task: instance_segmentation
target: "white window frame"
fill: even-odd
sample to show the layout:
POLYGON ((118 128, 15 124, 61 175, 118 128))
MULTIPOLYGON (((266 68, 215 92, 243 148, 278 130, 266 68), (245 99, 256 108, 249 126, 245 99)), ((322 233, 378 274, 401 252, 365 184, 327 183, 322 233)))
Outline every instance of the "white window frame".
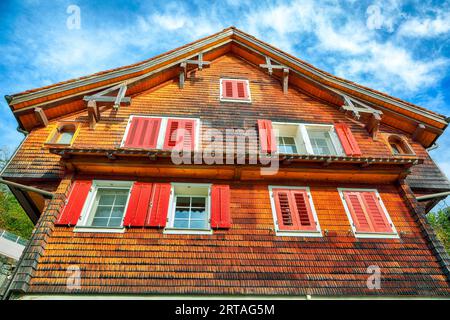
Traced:
MULTIPOLYGON (((323 155, 315 154, 308 134, 307 127, 328 128, 330 135, 332 143, 336 151, 336 155, 328 155, 330 156, 341 156, 345 155, 343 150, 342 145, 337 135, 333 124, 328 124, 301 123, 277 122, 272 122, 273 125, 280 126, 286 125, 291 126, 298 126, 298 130, 300 131, 300 138, 303 141, 298 141, 298 137, 294 136, 294 140, 296 145, 297 150, 297 154, 302 154, 298 152, 300 151, 299 145, 304 145, 306 150, 306 154, 310 155, 327 156, 327 155, 323 155)), ((274 128, 274 130, 278 145, 278 136, 286 136, 279 133, 280 130, 274 128)), ((286 135, 291 136, 293 135, 286 135)))
POLYGON ((101 180, 94 180, 91 187, 84 205, 79 219, 74 229, 74 232, 88 232, 111 233, 123 233, 125 230, 123 223, 128 206, 132 187, 134 182, 132 181, 101 180), (120 227, 104 227, 94 226, 88 225, 88 222, 94 213, 92 211, 96 196, 99 188, 109 188, 113 189, 124 188, 129 188, 128 196, 124 210, 124 213, 122 218, 122 222, 120 227))
POLYGON ((356 238, 364 238, 387 239, 398 239, 400 238, 396 229, 385 206, 377 189, 352 188, 337 188, 346 213, 353 233, 356 238), (388 222, 392 229, 392 233, 376 232, 357 232, 350 210, 345 198, 344 193, 345 191, 366 192, 375 192, 376 196, 388 222))
POLYGON ((252 101, 249 83, 249 80, 245 79, 233 78, 220 78, 220 101, 227 102, 236 102, 251 103, 252 101), (243 81, 245 82, 248 94, 248 98, 246 99, 236 99, 224 98, 223 95, 223 88, 222 84, 223 80, 243 81))
POLYGON ((163 150, 166 133, 168 121, 169 119, 190 120, 196 120, 196 126, 194 144, 194 151, 200 151, 199 141, 200 143, 201 122, 199 118, 178 117, 156 116, 151 116, 135 114, 136 115, 130 115, 128 121, 120 146, 121 148, 125 148, 125 144, 131 124, 133 118, 135 117, 157 119, 161 119, 160 129, 159 129, 157 142, 156 149, 163 150))
MULTIPOLYGON (((164 234, 187 234, 210 235, 214 233, 211 227, 211 190, 212 184, 194 183, 171 183, 171 190, 169 202, 168 215, 167 222, 166 226, 163 231, 164 234), (207 214, 207 218, 209 225, 209 229, 189 229, 175 228, 173 227, 174 223, 176 205, 175 201, 177 196, 184 196, 182 195, 175 195, 175 186, 183 186, 200 187, 207 188, 206 205, 207 214)), ((205 195, 199 195, 199 197, 205 197, 205 195)), ((196 195, 188 195, 191 197, 196 195)))
POLYGON ((306 237, 323 237, 319 221, 315 207, 312 198, 309 186, 283 186, 269 185, 268 187, 271 206, 273 219, 275 228, 275 232, 277 236, 283 236, 306 237), (316 230, 300 230, 296 231, 292 230, 287 231, 279 229, 278 220, 276 209, 276 205, 273 193, 273 189, 289 189, 304 190, 307 192, 308 198, 314 221, 316 224, 316 230))

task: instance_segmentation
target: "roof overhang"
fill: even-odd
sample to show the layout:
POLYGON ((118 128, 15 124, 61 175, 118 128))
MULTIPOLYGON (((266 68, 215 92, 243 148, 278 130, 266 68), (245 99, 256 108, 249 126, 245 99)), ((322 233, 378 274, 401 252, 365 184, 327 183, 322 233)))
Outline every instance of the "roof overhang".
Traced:
MULTIPOLYGON (((402 100, 332 75, 309 64, 233 27, 232 27, 210 36, 147 60, 136 64, 107 71, 37 89, 27 91, 6 97, 7 101, 19 122, 20 126, 28 130, 30 126, 25 127, 22 122, 22 116, 33 111, 35 107, 50 108, 56 108, 60 103, 71 101, 78 104, 78 111, 86 108, 80 101, 80 97, 125 82, 137 82, 169 70, 176 70, 183 61, 196 57, 199 53, 206 54, 224 46, 231 45, 236 48, 233 52, 241 52, 245 50, 254 54, 251 62, 257 64, 265 61, 265 57, 269 57, 274 61, 288 67, 298 78, 324 88, 330 88, 369 104, 374 108, 380 110, 400 119, 405 119, 410 122, 410 126, 404 130, 411 133, 417 125, 423 124, 431 134, 423 145, 431 146, 448 125, 448 119, 444 116, 402 100)), ((392 121, 386 123, 392 125, 392 121)), ((168 75, 173 77, 173 73, 168 75)))

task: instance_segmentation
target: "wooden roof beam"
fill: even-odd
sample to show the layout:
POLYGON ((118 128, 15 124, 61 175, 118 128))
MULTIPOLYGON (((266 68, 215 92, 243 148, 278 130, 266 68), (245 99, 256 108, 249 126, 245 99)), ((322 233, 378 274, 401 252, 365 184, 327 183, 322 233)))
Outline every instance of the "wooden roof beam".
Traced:
POLYGON ((38 121, 45 127, 48 125, 48 119, 43 109, 38 107, 34 109, 34 111, 35 115, 38 121))
POLYGON ((89 125, 90 129, 94 129, 97 122, 100 121, 100 114, 99 109, 95 100, 89 100, 87 106, 88 113, 89 125))
POLYGON ((289 68, 286 66, 279 64, 272 64, 271 58, 267 56, 265 56, 266 64, 262 64, 258 65, 262 68, 266 68, 267 69, 270 76, 272 76, 274 68, 275 69, 281 69, 283 73, 282 80, 283 92, 286 93, 288 92, 288 84, 289 68))
POLYGON ((375 113, 370 117, 368 122, 366 125, 366 129, 375 141, 376 140, 378 135, 380 123, 381 121, 381 115, 375 113))
POLYGON ((420 137, 425 130, 425 125, 421 123, 419 123, 416 128, 412 135, 412 139, 415 141, 419 140, 420 138, 420 137))

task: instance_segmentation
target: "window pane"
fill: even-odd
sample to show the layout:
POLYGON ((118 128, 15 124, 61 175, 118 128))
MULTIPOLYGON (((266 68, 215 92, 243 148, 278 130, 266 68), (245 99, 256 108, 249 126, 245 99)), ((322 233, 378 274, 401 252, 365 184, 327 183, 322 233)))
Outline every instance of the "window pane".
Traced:
POLYGON ((188 219, 189 217, 189 209, 180 208, 176 208, 175 217, 175 219, 188 219))
POLYGON ((205 220, 206 218, 206 211, 201 209, 192 209, 191 214, 191 219, 201 219, 205 220))
POLYGON ((125 210, 125 206, 128 196, 129 190, 123 189, 114 189, 100 188, 97 190, 96 199, 93 209, 93 216, 91 226, 102 227, 119 227, 121 226, 125 210))
POLYGON ((183 229, 204 229, 208 228, 208 220, 206 208, 206 197, 190 196, 179 196, 176 201, 177 207, 176 205, 173 227, 183 229))
POLYGON ((297 147, 296 149, 295 139, 292 137, 279 137, 278 140, 279 153, 292 154, 297 153, 297 147))
POLYGON ((73 136, 73 132, 61 132, 57 143, 62 144, 70 144, 71 141, 73 136))
POLYGON ((112 211, 111 216, 111 217, 115 217, 117 218, 117 217, 121 218, 123 216, 124 210, 125 207, 123 206, 115 206, 112 211))
POLYGON ((177 228, 182 228, 186 229, 188 228, 189 220, 174 220, 174 227, 177 228))
POLYGON ((108 218, 94 218, 92 222, 92 226, 101 227, 106 227, 108 223, 108 218))
POLYGON ((188 197, 177 197, 177 201, 176 203, 177 207, 189 207, 190 205, 190 198, 188 197))
POLYGON ((100 198, 99 199, 99 205, 112 205, 114 201, 114 197, 116 197, 112 194, 103 194, 106 192, 103 190, 98 190, 98 194, 100 198))
POLYGON ((111 212, 112 207, 110 206, 98 206, 96 211, 95 213, 95 217, 109 217, 111 212))
POLYGON ((120 227, 121 225, 122 219, 121 217, 119 218, 111 218, 109 221, 108 227, 120 227))
POLYGON ((204 208, 205 206, 206 199, 203 197, 193 197, 192 200, 192 205, 190 206, 195 207, 200 207, 204 208))
POLYGON ((313 150, 314 154, 325 155, 334 155, 336 154, 329 131, 328 130, 312 129, 308 129, 308 133, 313 150))
POLYGON ((202 220, 191 220, 191 223, 190 228, 193 229, 205 229, 207 228, 206 223, 206 221, 202 220))
POLYGON ((127 199, 127 194, 120 195, 120 194, 116 196, 115 205, 120 206, 125 206, 127 199))

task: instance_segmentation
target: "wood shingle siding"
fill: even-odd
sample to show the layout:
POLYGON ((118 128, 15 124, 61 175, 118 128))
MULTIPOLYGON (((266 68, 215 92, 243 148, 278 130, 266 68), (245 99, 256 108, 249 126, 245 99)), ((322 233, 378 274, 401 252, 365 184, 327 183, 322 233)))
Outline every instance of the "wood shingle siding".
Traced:
MULTIPOLYGON (((161 230, 145 228, 130 228, 124 234, 74 233, 69 227, 55 227, 30 283, 29 293, 68 293, 66 267, 76 264, 80 267, 82 278, 80 293, 189 294, 260 294, 373 295, 419 295, 430 296, 450 294, 450 288, 437 260, 431 253, 418 225, 401 198, 397 186, 376 186, 402 239, 356 239, 350 232, 350 226, 337 190, 341 185, 311 185, 311 192, 322 229, 327 231, 322 238, 275 237, 267 184, 246 184, 230 182, 230 203, 233 225, 231 229, 215 231, 213 235, 162 235, 161 230), (367 268, 372 265, 380 266, 382 274, 382 286, 380 290, 367 289, 367 268)), ((345 185, 349 187, 368 187, 365 185, 345 185)))

